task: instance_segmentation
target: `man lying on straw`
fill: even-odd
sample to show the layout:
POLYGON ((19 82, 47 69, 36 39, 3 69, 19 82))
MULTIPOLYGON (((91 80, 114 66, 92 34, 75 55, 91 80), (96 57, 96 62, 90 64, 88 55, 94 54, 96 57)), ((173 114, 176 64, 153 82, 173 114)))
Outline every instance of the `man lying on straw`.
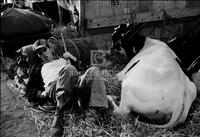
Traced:
MULTIPOLYGON (((30 51, 26 53, 27 57, 31 57, 30 54, 34 55, 35 61, 32 65, 29 76, 29 80, 26 86, 26 95, 30 102, 40 102, 40 104, 44 103, 47 100, 51 102, 56 103, 56 110, 52 126, 51 131, 53 137, 61 137, 63 133, 62 115, 64 106, 68 106, 73 105, 78 102, 82 105, 83 108, 88 107, 93 107, 101 109, 104 112, 106 112, 106 108, 108 108, 108 104, 106 96, 105 86, 102 78, 100 72, 97 67, 92 67, 86 70, 86 71, 83 75, 79 77, 77 69, 69 63, 68 59, 72 60, 72 61, 76 62, 78 60, 73 55, 66 51, 63 55, 64 58, 60 58, 56 59, 53 55, 50 48, 48 44, 45 39, 41 39, 37 41, 32 46, 26 47, 30 50, 23 50, 25 51, 30 51)), ((32 59, 28 58, 28 62, 32 59)))

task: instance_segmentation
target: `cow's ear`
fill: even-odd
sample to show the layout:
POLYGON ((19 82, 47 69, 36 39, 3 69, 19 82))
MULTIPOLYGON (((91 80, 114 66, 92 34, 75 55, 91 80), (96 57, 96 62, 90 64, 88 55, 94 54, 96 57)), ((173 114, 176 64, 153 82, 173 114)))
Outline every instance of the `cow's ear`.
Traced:
POLYGON ((16 54, 16 57, 18 57, 22 55, 22 50, 23 52, 22 48, 21 48, 17 50, 15 54, 16 54))
POLYGON ((121 26, 118 26, 114 28, 114 31, 118 30, 120 27, 121 26))
POLYGON ((18 49, 16 52, 17 54, 21 54, 22 52, 22 48, 18 49))

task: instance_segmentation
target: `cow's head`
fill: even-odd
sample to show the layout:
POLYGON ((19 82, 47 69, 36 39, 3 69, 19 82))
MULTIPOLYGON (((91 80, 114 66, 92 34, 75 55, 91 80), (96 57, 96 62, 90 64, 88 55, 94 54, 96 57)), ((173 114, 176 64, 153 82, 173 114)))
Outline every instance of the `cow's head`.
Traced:
POLYGON ((134 57, 144 45, 144 44, 146 37, 142 36, 138 34, 141 29, 143 25, 144 24, 139 24, 134 26, 133 24, 121 24, 116 28, 112 35, 113 47, 116 50, 121 53, 125 53, 127 57, 129 60, 132 59, 133 55, 134 57))
POLYGON ((112 34, 113 48, 114 48, 119 51, 121 48, 121 41, 123 38, 123 37, 127 30, 127 25, 126 24, 122 24, 120 25, 114 29, 114 32, 112 34))

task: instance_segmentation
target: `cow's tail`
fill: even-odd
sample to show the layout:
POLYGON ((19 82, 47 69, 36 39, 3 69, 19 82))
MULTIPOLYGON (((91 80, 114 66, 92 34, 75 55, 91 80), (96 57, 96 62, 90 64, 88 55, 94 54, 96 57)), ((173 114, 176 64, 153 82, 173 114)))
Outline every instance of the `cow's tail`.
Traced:
POLYGON ((107 95, 108 102, 110 107, 111 107, 112 110, 113 108, 113 114, 119 117, 124 118, 130 113, 130 109, 128 108, 126 107, 128 106, 122 106, 124 107, 117 106, 114 100, 113 99, 110 95, 107 95))
POLYGON ((118 109, 118 107, 113 99, 110 95, 107 95, 107 96, 109 107, 111 107, 114 111, 118 109))
POLYGON ((185 96, 185 92, 184 91, 182 98, 179 98, 176 103, 177 104, 173 104, 172 113, 171 120, 170 118, 169 122, 163 125, 152 125, 153 127, 160 128, 172 128, 176 126, 180 121, 183 114, 185 108, 184 99, 186 95, 185 96))

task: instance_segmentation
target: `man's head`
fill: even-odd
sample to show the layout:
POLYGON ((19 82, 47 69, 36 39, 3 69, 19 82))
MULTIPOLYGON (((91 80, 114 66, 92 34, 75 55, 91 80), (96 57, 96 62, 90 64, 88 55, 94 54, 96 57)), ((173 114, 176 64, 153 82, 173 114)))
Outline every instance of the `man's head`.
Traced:
POLYGON ((44 39, 40 39, 36 41, 33 46, 34 51, 39 58, 44 62, 48 62, 54 59, 54 57, 50 49, 50 47, 46 40, 44 39))

